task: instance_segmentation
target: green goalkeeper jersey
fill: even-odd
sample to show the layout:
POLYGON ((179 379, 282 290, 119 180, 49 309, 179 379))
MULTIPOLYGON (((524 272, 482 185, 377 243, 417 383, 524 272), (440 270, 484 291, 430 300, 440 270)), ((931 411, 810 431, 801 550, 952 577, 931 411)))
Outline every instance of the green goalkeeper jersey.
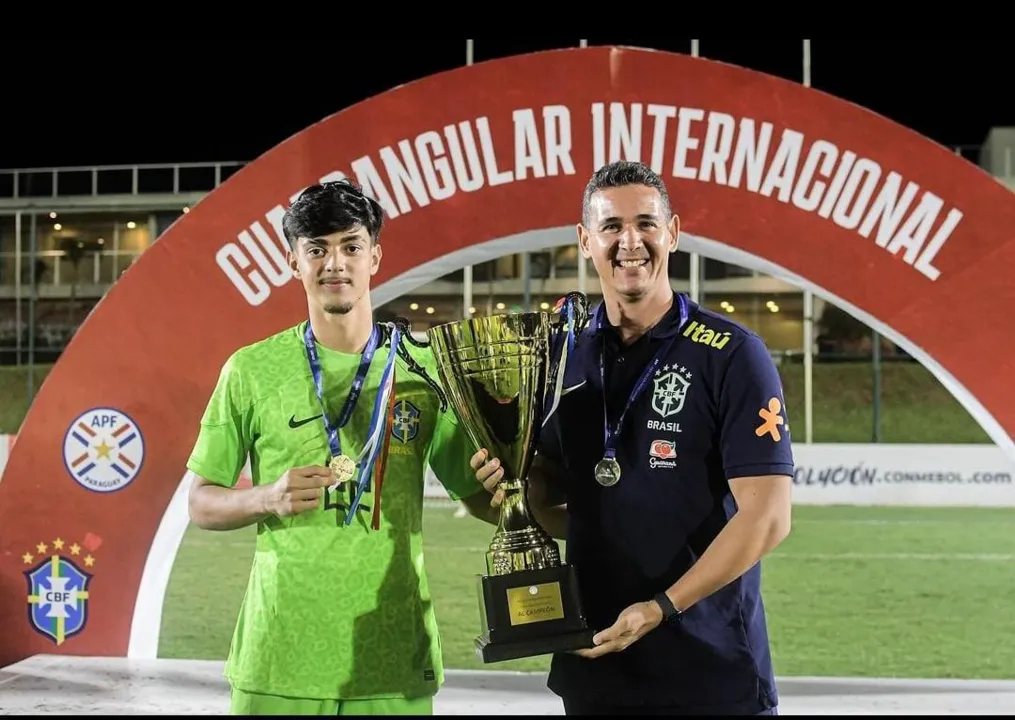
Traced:
MULTIPOLYGON (((377 498, 372 478, 351 524, 345 524, 354 482, 324 495, 317 509, 287 518, 272 517, 258 524, 254 558, 226 666, 226 675, 234 686, 248 691, 304 698, 337 699, 412 697, 435 693, 444 680, 441 647, 423 560, 422 520, 425 474, 428 464, 452 497, 462 498, 482 490, 469 465, 472 446, 449 406, 443 413, 434 389, 399 356, 396 361, 394 418, 388 431, 386 468, 381 485, 380 530, 370 527, 377 498)), ((249 455, 253 484, 271 484, 292 467, 328 464, 330 450, 303 340, 304 323, 237 351, 225 364, 204 415, 188 467, 203 478, 224 486, 234 486, 249 455)), ((378 347, 351 419, 340 432, 342 452, 356 459, 365 444, 382 373, 391 348, 378 347)), ((347 396, 361 357, 318 346, 328 415, 333 425, 347 396)), ((431 354, 406 344, 415 360, 438 382, 431 354)))

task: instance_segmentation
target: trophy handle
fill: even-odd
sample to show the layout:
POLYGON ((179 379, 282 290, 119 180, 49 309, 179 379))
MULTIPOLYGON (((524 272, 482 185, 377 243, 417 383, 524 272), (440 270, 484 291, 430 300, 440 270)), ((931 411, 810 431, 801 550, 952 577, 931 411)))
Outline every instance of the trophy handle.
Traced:
POLYGON ((390 323, 385 323, 389 333, 390 339, 392 329, 397 328, 399 334, 397 347, 392 349, 407 363, 410 370, 424 379, 437 394, 441 407, 441 412, 445 412, 449 405, 448 398, 441 384, 431 377, 427 371, 415 360, 404 346, 404 341, 420 349, 429 350, 431 342, 418 340, 412 335, 410 321, 402 317, 397 317, 390 323))
POLYGON ((574 351, 579 336, 589 322, 588 299, 583 293, 575 291, 566 294, 554 307, 559 319, 552 325, 554 330, 550 345, 551 361, 547 381, 547 393, 544 399, 542 426, 545 426, 556 410, 560 400, 568 356, 574 351))
POLYGON ((554 311, 559 313, 561 324, 566 319, 568 327, 566 334, 568 338, 568 352, 573 351, 578 337, 585 330, 590 320, 588 297, 577 291, 571 291, 559 300, 554 311))

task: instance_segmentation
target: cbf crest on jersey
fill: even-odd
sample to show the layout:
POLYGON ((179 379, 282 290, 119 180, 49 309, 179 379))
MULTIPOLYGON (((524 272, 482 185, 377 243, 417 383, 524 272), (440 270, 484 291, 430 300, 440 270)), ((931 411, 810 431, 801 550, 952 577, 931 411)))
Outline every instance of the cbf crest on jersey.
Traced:
POLYGON ((420 419, 420 411, 411 403, 404 399, 396 402, 394 409, 392 428, 392 435, 402 443, 406 443, 414 439, 418 434, 420 419))
POLYGON ((144 460, 145 450, 144 438, 137 424, 125 413, 113 408, 103 407, 86 411, 72 421, 64 434, 63 455, 66 469, 77 483, 88 490, 105 493, 121 490, 133 481, 140 471, 144 460))
POLYGON ((665 365, 655 372, 654 381, 654 390, 651 401, 653 410, 663 418, 678 414, 683 407, 690 384, 691 374, 686 368, 676 365, 665 365))
POLYGON ((89 615, 90 599, 89 587, 93 576, 89 571, 95 564, 93 552, 98 547, 98 540, 89 535, 81 544, 74 542, 69 544, 60 538, 54 539, 51 543, 41 542, 22 556, 22 562, 31 567, 23 572, 28 584, 28 617, 33 630, 48 638, 59 646, 85 629, 89 615))

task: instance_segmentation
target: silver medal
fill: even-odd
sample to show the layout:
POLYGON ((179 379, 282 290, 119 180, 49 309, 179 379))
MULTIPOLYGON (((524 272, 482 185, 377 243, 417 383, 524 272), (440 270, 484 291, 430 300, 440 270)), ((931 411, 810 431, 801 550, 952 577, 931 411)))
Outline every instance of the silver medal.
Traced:
POLYGON ((621 468, 618 462, 613 458, 605 458, 598 462, 595 468, 595 476, 597 481, 601 486, 610 487, 614 485, 619 481, 621 474, 621 468))

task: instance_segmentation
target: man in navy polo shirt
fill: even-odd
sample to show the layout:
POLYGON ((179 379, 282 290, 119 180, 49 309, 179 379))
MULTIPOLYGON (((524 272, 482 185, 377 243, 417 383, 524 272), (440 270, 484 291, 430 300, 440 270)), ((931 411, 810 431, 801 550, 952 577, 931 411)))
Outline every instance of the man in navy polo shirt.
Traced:
MULTIPOLYGON (((568 363, 559 408, 544 429, 529 481, 533 515, 555 537, 566 540, 567 561, 575 566, 588 621, 600 630, 591 649, 554 655, 548 686, 563 699, 566 714, 777 714, 778 701, 761 592, 760 560, 789 534, 793 459, 781 380, 762 339, 750 331, 672 291, 667 269, 670 254, 676 250, 680 226, 660 177, 642 163, 616 162, 596 171, 586 188, 578 237, 582 255, 593 260, 604 294, 568 363)), ((477 476, 500 503, 500 463, 482 448, 471 460, 477 476)))

